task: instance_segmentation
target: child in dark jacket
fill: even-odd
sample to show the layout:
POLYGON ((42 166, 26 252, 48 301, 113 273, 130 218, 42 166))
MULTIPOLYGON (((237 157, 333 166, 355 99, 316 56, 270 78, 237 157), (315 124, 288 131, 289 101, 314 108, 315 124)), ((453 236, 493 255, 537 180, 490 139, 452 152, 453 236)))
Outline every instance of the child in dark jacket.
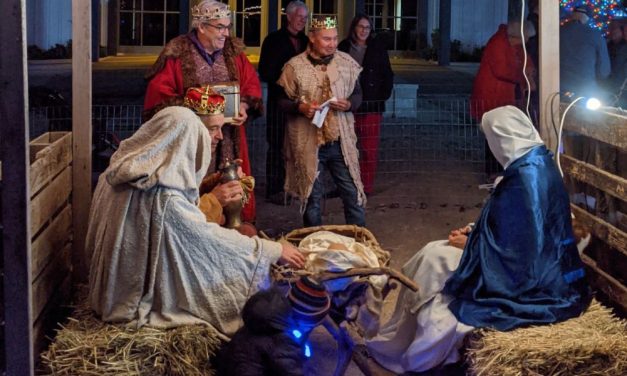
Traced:
POLYGON ((252 296, 244 306, 242 316, 244 325, 224 348, 219 357, 218 362, 219 376, 268 376, 272 375, 299 376, 304 375, 304 361, 310 354, 308 346, 305 342, 309 334, 326 316, 330 306, 330 300, 323 285, 304 277, 291 287, 287 295, 277 288, 259 292, 252 296))

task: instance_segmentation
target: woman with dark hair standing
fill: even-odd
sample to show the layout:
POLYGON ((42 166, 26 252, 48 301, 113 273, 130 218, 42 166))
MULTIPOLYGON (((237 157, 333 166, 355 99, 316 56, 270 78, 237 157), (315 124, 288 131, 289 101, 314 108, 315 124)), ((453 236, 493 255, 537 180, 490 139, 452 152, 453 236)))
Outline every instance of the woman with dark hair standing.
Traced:
POLYGON ((363 101, 360 107, 354 111, 355 117, 355 130, 357 134, 359 147, 361 176, 366 194, 371 194, 373 189, 382 114, 385 110, 385 101, 390 97, 393 86, 393 75, 387 50, 384 44, 378 39, 373 37, 373 24, 368 16, 362 14, 355 16, 351 23, 348 37, 338 45, 338 50, 348 53, 363 67, 360 78, 360 83, 363 93, 363 101))

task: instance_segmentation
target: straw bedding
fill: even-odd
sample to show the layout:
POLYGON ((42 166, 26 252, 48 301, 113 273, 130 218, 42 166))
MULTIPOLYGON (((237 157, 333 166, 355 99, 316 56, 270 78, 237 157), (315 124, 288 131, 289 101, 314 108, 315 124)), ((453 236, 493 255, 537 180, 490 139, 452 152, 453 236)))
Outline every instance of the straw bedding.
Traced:
POLYGON ((202 325, 184 326, 168 330, 146 327, 135 330, 102 322, 85 306, 78 306, 68 323, 59 330, 55 339, 46 352, 42 354, 40 374, 67 375, 214 375, 209 359, 221 345, 220 335, 212 328, 202 325))
POLYGON ((469 337, 466 355, 470 374, 477 375, 498 375, 507 376, 530 375, 627 375, 627 321, 614 317, 611 310, 601 305, 595 300, 582 316, 558 324, 518 329, 510 332, 500 332, 492 330, 478 330, 469 337))

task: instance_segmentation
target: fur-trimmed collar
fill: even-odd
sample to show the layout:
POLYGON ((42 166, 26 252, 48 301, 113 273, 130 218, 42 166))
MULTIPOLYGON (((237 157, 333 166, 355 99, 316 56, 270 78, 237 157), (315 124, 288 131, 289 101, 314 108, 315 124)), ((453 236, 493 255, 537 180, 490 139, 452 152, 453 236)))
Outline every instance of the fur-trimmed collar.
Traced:
MULTIPOLYGON (((190 52, 190 48, 196 48, 187 35, 180 35, 167 43, 156 61, 151 68, 150 67, 145 76, 145 80, 150 80, 165 67, 166 59, 173 58, 179 58, 183 55, 190 52)), ((223 53, 229 67, 234 66, 234 59, 243 52, 244 52, 245 46, 241 39, 233 37, 228 37, 225 42, 225 46, 223 49, 223 53)))

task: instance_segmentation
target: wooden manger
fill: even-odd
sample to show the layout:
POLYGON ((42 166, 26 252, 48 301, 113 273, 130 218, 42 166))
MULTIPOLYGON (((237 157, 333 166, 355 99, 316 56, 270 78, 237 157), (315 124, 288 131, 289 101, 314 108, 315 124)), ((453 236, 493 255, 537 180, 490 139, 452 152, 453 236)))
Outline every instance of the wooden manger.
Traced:
POLYGON ((31 252, 32 310, 31 321, 33 325, 33 344, 34 354, 39 354, 46 344, 45 336, 52 333, 52 329, 57 325, 59 308, 68 301, 71 287, 72 212, 70 202, 72 187, 72 132, 48 132, 31 141, 29 145, 30 159, 30 200, 31 252))
POLYGON ((72 134, 68 132, 48 132, 30 142, 31 163, 30 172, 31 193, 32 273, 32 313, 34 353, 39 354, 46 344, 45 336, 51 334, 51 330, 55 327, 59 318, 59 308, 68 302, 71 288, 71 259, 73 228, 72 223, 72 209, 69 201, 72 190, 72 134))

